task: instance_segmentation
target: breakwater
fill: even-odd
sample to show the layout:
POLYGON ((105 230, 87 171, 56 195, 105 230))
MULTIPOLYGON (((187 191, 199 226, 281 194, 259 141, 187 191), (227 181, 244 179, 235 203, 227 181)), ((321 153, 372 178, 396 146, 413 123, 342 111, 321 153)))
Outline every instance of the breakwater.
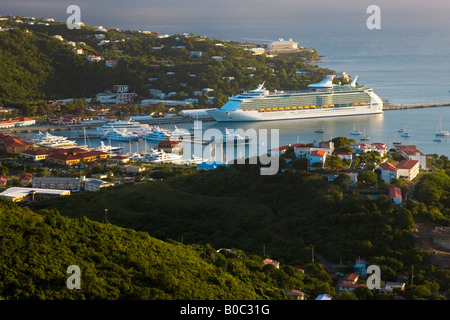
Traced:
POLYGON ((383 111, 408 109, 421 108, 444 107, 449 106, 450 106, 450 102, 440 103, 419 104, 406 105, 402 104, 394 104, 386 103, 386 101, 383 105, 383 111))

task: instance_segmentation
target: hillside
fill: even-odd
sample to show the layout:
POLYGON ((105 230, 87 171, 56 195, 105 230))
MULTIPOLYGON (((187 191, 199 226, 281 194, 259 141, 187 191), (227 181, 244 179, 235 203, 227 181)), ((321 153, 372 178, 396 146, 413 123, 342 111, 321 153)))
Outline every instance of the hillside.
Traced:
MULTIPOLYGON (((194 93, 205 88, 213 88, 214 106, 221 106, 229 96, 245 90, 253 89, 263 81, 270 90, 276 89, 289 90, 306 88, 307 84, 321 80, 325 74, 335 72, 315 65, 315 61, 320 57, 315 50, 303 48, 298 54, 275 57, 267 57, 263 55, 254 55, 246 49, 252 45, 205 38, 193 35, 176 35, 161 37, 157 34, 134 31, 111 29, 100 31, 88 26, 71 30, 62 22, 41 23, 36 20, 30 21, 25 18, 18 20, 11 17, 0 22, 0 52, 3 75, 0 81, 0 103, 5 106, 22 107, 30 104, 41 105, 47 100, 74 98, 93 98, 98 93, 111 89, 114 84, 126 84, 139 95, 137 99, 152 98, 149 89, 160 90, 167 95, 171 93, 171 99, 197 98, 194 93), (91 55, 100 56, 103 60, 91 63, 87 58, 91 55), (106 67, 105 62, 109 60, 118 60, 116 67, 106 67), (73 51, 75 47, 83 50, 78 54, 73 51), (54 37, 59 35, 63 40, 54 37)), ((203 98, 197 103, 204 105, 208 99, 203 98)))
POLYGON ((404 207, 395 207, 386 195, 381 195, 375 200, 343 188, 337 184, 325 182, 319 175, 305 172, 287 172, 273 176, 263 176, 238 166, 227 168, 219 168, 212 172, 202 172, 140 184, 123 186, 94 194, 87 193, 74 195, 66 199, 41 203, 37 206, 56 208, 64 215, 77 218, 85 216, 90 219, 100 221, 103 217, 104 208, 108 208, 108 218, 111 223, 145 232, 160 239, 174 239, 186 243, 238 248, 250 254, 265 255, 289 265, 311 263, 312 247, 315 254, 335 264, 343 263, 351 267, 357 257, 362 257, 381 267, 382 281, 396 281, 397 273, 414 271, 414 283, 428 286, 433 283, 443 291, 450 290, 449 271, 431 266, 429 254, 416 248, 413 235, 414 219, 422 216, 425 204, 408 201, 404 207))
POLYGON ((310 268, 312 273, 308 276, 293 271, 292 267, 284 266, 278 270, 263 265, 261 256, 248 256, 239 249, 229 253, 225 250, 216 250, 209 246, 187 245, 171 241, 166 242, 153 238, 146 233, 118 227, 108 223, 93 222, 85 218, 72 219, 59 215, 56 211, 43 210, 39 214, 0 198, 0 299, 11 300, 38 299, 42 300, 79 299, 175 300, 234 300, 289 299, 282 290, 303 287, 308 294, 318 294, 317 287, 330 286, 315 277, 324 272, 319 266, 310 268), (66 282, 69 275, 66 271, 69 265, 78 265, 81 271, 81 290, 68 290, 66 282))

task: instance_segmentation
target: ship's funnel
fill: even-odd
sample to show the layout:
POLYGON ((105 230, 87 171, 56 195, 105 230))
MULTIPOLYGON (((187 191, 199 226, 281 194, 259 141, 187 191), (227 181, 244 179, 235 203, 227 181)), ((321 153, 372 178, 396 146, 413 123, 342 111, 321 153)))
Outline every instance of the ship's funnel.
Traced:
POLYGON ((354 87, 356 84, 357 78, 358 80, 358 76, 357 74, 352 82, 351 81, 350 87, 354 87))
POLYGON ((333 87, 333 83, 332 82, 334 78, 337 75, 328 75, 325 79, 318 83, 314 84, 308 85, 308 87, 313 89, 318 88, 331 88, 333 87))

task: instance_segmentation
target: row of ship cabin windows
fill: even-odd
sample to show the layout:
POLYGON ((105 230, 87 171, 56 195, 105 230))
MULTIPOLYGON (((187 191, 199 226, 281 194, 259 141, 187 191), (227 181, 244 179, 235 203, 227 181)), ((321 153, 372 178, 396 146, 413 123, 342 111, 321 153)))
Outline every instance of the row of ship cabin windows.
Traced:
POLYGON ((328 108, 339 107, 360 106, 366 105, 366 103, 364 102, 357 102, 359 103, 341 104, 320 105, 316 106, 297 106, 287 107, 267 108, 262 108, 258 109, 258 112, 280 111, 298 110, 305 109, 328 108))

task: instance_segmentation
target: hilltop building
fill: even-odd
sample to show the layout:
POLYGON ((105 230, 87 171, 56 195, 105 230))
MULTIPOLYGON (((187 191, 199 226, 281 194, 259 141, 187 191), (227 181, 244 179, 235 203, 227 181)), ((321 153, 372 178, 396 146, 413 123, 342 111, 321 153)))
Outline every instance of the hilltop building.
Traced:
POLYGON ((274 41, 268 44, 268 47, 267 52, 270 54, 294 53, 298 52, 300 50, 298 46, 298 42, 295 42, 291 39, 287 40, 287 41, 282 38, 281 37, 278 41, 274 41))

